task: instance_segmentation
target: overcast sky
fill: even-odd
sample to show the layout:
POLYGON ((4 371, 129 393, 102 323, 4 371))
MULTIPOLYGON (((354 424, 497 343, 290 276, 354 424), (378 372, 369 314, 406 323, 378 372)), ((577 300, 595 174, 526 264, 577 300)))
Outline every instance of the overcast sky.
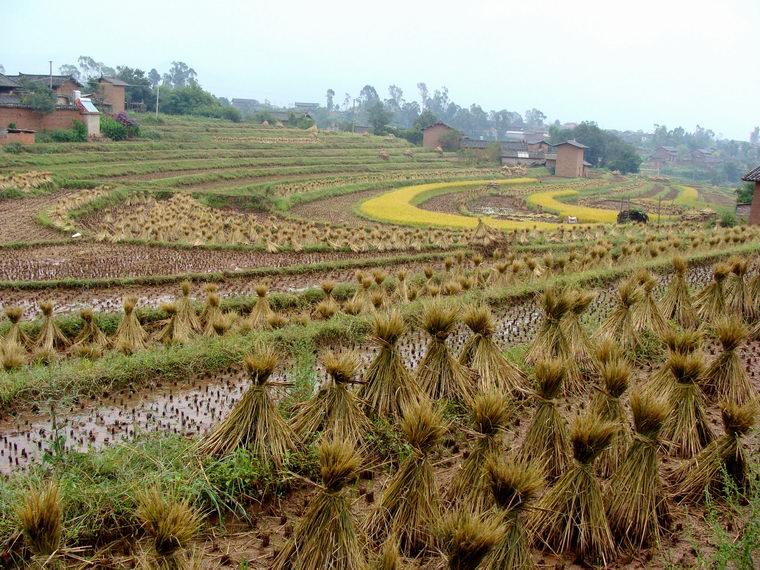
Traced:
POLYGON ((201 85, 218 96, 254 98, 284 105, 297 101, 324 101, 327 88, 334 88, 339 103, 348 91, 355 96, 364 84, 372 84, 385 99, 389 83, 402 87, 406 99, 419 99, 416 84, 423 80, 431 90, 446 85, 451 99, 462 106, 477 102, 486 110, 506 108, 520 113, 535 106, 552 120, 571 121, 594 120, 604 128, 652 130, 654 123, 691 129, 698 123, 726 137, 746 140, 752 127, 760 123, 760 76, 758 72, 760 0, 593 0, 453 1, 449 0, 317 1, 101 0, 87 4, 47 0, 0 0, 0 20, 3 24, 0 61, 7 73, 46 73, 51 58, 55 69, 86 54, 111 66, 126 65, 165 72, 174 60, 185 61, 197 71, 201 85))

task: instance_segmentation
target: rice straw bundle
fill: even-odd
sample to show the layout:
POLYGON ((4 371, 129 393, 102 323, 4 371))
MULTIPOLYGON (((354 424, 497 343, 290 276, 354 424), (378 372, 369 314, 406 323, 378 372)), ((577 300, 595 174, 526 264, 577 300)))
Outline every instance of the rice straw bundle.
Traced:
POLYGON ((321 385, 317 394, 298 408, 291 423, 294 432, 302 438, 307 439, 315 433, 321 432, 323 437, 356 444, 369 433, 371 426, 363 410, 359 399, 350 387, 358 365, 358 356, 351 352, 334 353, 327 352, 322 355, 321 360, 330 378, 321 385))
POLYGON ((399 299, 403 302, 409 301, 407 283, 406 281, 407 273, 405 270, 399 270, 396 275, 398 282, 396 289, 396 294, 399 299))
POLYGON ((56 350, 63 350, 69 346, 69 341, 57 325, 53 316, 53 303, 50 301, 42 301, 39 305, 42 315, 42 323, 40 331, 35 343, 35 349, 39 351, 52 352, 56 350))
POLYGON ((274 313, 270 306, 267 296, 269 290, 267 284, 258 284, 255 288, 257 299, 252 309, 248 320, 252 329, 270 328, 269 319, 274 313))
POLYGON ((686 279, 687 263, 682 257, 674 257, 672 262, 675 272, 660 302, 661 311, 663 316, 667 319, 675 320, 679 325, 686 329, 696 329, 699 325, 698 317, 693 305, 686 279))
POLYGON ((60 547, 62 532, 62 510, 60 493, 58 485, 51 480, 44 488, 32 488, 27 492, 23 502, 18 508, 16 512, 25 541, 34 555, 47 558, 51 557, 60 547))
POLYGON ((375 314, 373 320, 371 341, 379 347, 379 351, 364 374, 364 384, 360 387, 359 396, 364 403, 367 413, 385 418, 400 419, 410 407, 419 401, 424 395, 405 365, 398 348, 398 342, 405 332, 406 327, 400 313, 394 310, 386 314, 375 314))
POLYGON ((280 469, 287 453, 294 450, 296 446, 296 438, 290 427, 281 416, 268 391, 271 384, 269 379, 277 364, 278 358, 272 349, 259 347, 255 352, 244 359, 245 366, 252 383, 230 412, 198 446, 201 453, 218 456, 228 455, 240 447, 248 448, 256 458, 265 463, 271 462, 280 469))
POLYGON ((218 336, 222 336, 227 333, 232 326, 237 315, 228 313, 224 313, 226 314, 221 314, 213 320, 210 324, 214 334, 218 336))
POLYGON ((108 344, 108 340, 106 336, 94 320, 92 308, 85 308, 80 311, 80 316, 83 322, 81 329, 74 341, 72 348, 75 354, 85 357, 99 357, 108 344))
POLYGON ((485 306, 474 306, 465 312, 463 320, 473 333, 466 341, 462 347, 459 359, 460 363, 474 371, 477 375, 477 385, 479 391, 484 392, 495 390, 510 394, 514 397, 524 397, 529 391, 526 378, 520 370, 505 358, 503 354, 494 341, 495 324, 490 309, 485 306))
POLYGON ((378 557, 373 562, 370 567, 373 570, 401 570, 403 567, 397 539, 394 535, 390 535, 385 541, 382 546, 378 557))
POLYGON ((609 488, 609 499, 607 503, 607 516, 612 532, 620 543, 631 549, 641 548, 653 544, 659 544, 662 528, 669 524, 670 516, 662 481, 659 474, 658 449, 660 431, 670 411, 665 399, 633 393, 630 400, 636 434, 622 464, 612 476, 609 488))
POLYGON ((145 490, 138 491, 136 517, 141 523, 147 534, 152 540, 153 558, 151 567, 172 569, 186 568, 187 564, 182 551, 186 549, 199 532, 201 524, 201 518, 199 514, 186 499, 180 500, 154 486, 145 490))
POLYGON ((362 460, 360 455, 350 442, 324 440, 319 447, 319 460, 322 483, 316 497, 311 501, 307 510, 296 526, 292 535, 273 563, 272 568, 278 570, 321 570, 325 569, 346 570, 361 570, 368 567, 364 554, 365 540, 358 531, 356 522, 351 511, 351 503, 346 488, 356 481, 362 460))
POLYGON ((177 299, 175 303, 177 311, 177 317, 178 325, 181 330, 188 330, 188 336, 198 333, 201 333, 203 329, 201 322, 197 315, 190 296, 191 284, 188 280, 181 282, 181 296, 177 299))
POLYGON ((639 345, 640 341, 634 322, 634 308, 642 299, 642 291, 636 287, 635 283, 629 280, 624 280, 617 289, 618 300, 612 312, 601 324, 595 333, 598 341, 609 340, 614 342, 625 352, 634 352, 639 345))
POLYGON ((569 438, 565 422, 557 408, 556 399, 561 392, 565 374, 564 363, 558 359, 540 361, 535 368, 535 372, 537 388, 534 397, 538 404, 531 423, 525 435, 519 454, 520 459, 524 462, 534 462, 542 468, 548 481, 554 480, 565 471, 569 456, 569 438))
POLYGON ((573 298, 564 291, 557 288, 549 288, 540 296, 540 303, 544 316, 538 331, 525 357, 525 363, 532 364, 548 357, 556 357, 566 360, 572 355, 572 349, 561 325, 563 319, 573 306, 573 298))
POLYGON ((741 406, 729 403, 724 403, 721 410, 725 434, 707 445, 698 455, 681 467, 675 475, 674 498, 679 502, 698 503, 704 500, 706 491, 715 496, 721 496, 725 490, 724 472, 730 477, 732 483, 741 491, 747 490, 750 482, 750 460, 741 440, 752 428, 756 421, 758 409, 756 402, 750 402, 741 406))
POLYGON ((0 346, 0 355, 2 362, 2 368, 6 371, 14 370, 26 364, 27 360, 27 355, 23 348, 13 342, 4 346, 0 346))
POLYGON ((592 348, 590 339, 581 323, 581 318, 588 308, 595 297, 593 294, 578 290, 572 290, 567 293, 571 299, 571 306, 564 319, 565 333, 569 343, 571 352, 575 361, 585 366, 589 365, 592 359, 592 348))
POLYGON ((147 343, 147 334, 140 323, 135 313, 135 309, 137 302, 137 297, 130 295, 123 298, 123 305, 124 315, 115 333, 113 341, 114 347, 121 352, 127 354, 131 354, 138 350, 146 349, 147 343))
POLYGON ((493 455, 486 463, 485 468, 496 507, 496 512, 505 528, 502 536, 484 562, 484 568, 503 569, 515 568, 524 569, 536 568, 530 550, 531 537, 528 530, 525 511, 531 507, 544 484, 540 469, 531 464, 524 464, 516 461, 506 462, 493 455))
POLYGON ((217 292, 209 292, 207 296, 206 302, 200 318, 202 323, 204 336, 215 336, 218 334, 214 327, 214 322, 223 317, 223 313, 220 307, 220 298, 217 292))
POLYGON ((611 442, 616 429, 615 425, 591 415, 575 419, 572 432, 574 463, 539 501, 530 523, 537 545, 547 547, 553 551, 561 553, 572 552, 579 558, 590 563, 607 564, 615 553, 615 544, 607 520, 601 488, 593 473, 593 462, 611 442))
POLYGON ((421 324, 430 337, 425 354, 417 366, 416 379, 419 386, 433 401, 443 398, 471 405, 475 386, 474 373, 458 361, 451 353, 445 341, 456 327, 458 306, 440 301, 431 301, 423 308, 421 324))
POLYGON ((724 263, 717 263, 713 269, 713 280, 708 284, 695 296, 694 305, 700 320, 704 322, 713 322, 726 313, 726 304, 725 281, 731 270, 730 266, 724 263))
POLYGON ((178 309, 175 303, 165 303, 161 305, 161 310, 168 315, 168 317, 156 335, 156 340, 166 345, 182 344, 189 340, 190 336, 189 326, 187 321, 179 318, 178 309))
POLYGON ((617 470, 628 450, 631 440, 630 432, 623 407, 620 399, 627 388, 631 373, 629 366, 624 360, 613 362, 608 362, 600 368, 601 386, 593 395, 591 403, 591 411, 600 418, 614 424, 617 429, 610 444, 600 455, 596 463, 596 473, 603 478, 608 478, 617 470))
POLYGON ((746 341, 748 334, 748 330, 739 317, 727 315, 718 319, 715 324, 715 332, 724 350, 710 363, 703 376, 700 383, 705 393, 710 397, 717 400, 732 403, 740 406, 757 397, 756 391, 736 351, 746 341))
POLYGON ((634 328, 639 333, 643 331, 648 330, 658 336, 665 334, 670 328, 667 321, 661 313, 654 295, 654 290, 658 284, 656 280, 645 268, 636 275, 636 279, 642 292, 642 300, 634 306, 633 313, 634 328))
POLYGON ((391 478, 380 499, 379 503, 370 515, 367 526, 370 537, 377 543, 393 532, 398 537, 400 550, 408 555, 414 555, 432 548, 434 543, 433 525, 440 519, 440 499, 434 479, 434 473, 430 455, 446 431, 440 411, 434 409, 429 402, 423 401, 409 411, 402 420, 401 429, 413 452, 402 461, 397 472, 391 478))
POLYGON ((438 528, 439 544, 447 559, 447 567, 451 570, 469 570, 478 568, 481 562, 499 540, 503 532, 497 521, 490 519, 480 519, 468 511, 459 511, 445 516, 438 528))
POLYGON ((745 318, 750 317, 753 312, 754 304, 750 289, 747 282, 747 274, 749 270, 749 261, 734 256, 730 261, 731 272, 727 281, 725 290, 727 307, 732 314, 740 315, 745 318))
POLYGON ((449 491, 452 502, 474 513, 485 511, 491 504, 491 495, 484 466, 488 457, 494 453, 501 454, 503 447, 503 436, 509 421, 511 407, 506 396, 495 391, 476 395, 472 410, 472 421, 476 440, 469 454, 463 461, 460 468, 455 474, 449 491))
POLYGON ((595 365, 598 370, 606 364, 610 362, 615 362, 624 360, 624 356, 618 345, 612 339, 602 339, 595 344, 593 355, 595 365))
POLYGON ((676 354, 685 355, 695 355, 701 357, 700 349, 702 341, 702 333, 697 330, 686 330, 676 331, 671 328, 661 338, 667 350, 667 357, 661 365, 649 378, 643 385, 642 391, 648 394, 663 396, 667 400, 674 385, 674 379, 670 369, 669 360, 670 355, 676 354))
POLYGON ((6 317, 10 320, 11 324, 7 334, 3 341, 3 346, 7 349, 14 346, 22 351, 32 346, 33 341, 21 327, 21 321, 23 314, 23 308, 16 306, 9 306, 4 309, 6 317))
POLYGON ((714 438, 705 411, 705 401, 704 396, 697 382, 703 370, 702 360, 699 356, 674 353, 668 358, 668 366, 672 376, 675 381, 669 391, 670 405, 670 414, 664 426, 663 437, 670 442, 673 450, 677 456, 684 458, 691 458, 714 438))

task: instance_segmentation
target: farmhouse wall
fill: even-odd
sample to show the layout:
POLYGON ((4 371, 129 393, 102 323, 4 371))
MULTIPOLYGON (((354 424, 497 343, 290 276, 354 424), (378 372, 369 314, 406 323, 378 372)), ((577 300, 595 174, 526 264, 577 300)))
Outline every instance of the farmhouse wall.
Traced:
POLYGON ((443 135, 453 130, 448 126, 441 124, 436 124, 424 130, 423 135, 423 147, 425 148, 434 149, 440 145, 440 140, 443 135))
POLYGON ((3 145, 11 143, 32 144, 35 142, 35 134, 31 132, 8 132, 0 131, 0 145, 3 145))
POLYGON ((559 177, 566 177, 570 178, 583 176, 584 172, 583 160, 584 160, 584 150, 569 144, 557 145, 557 151, 555 175, 559 177))
POLYGON ((749 218, 749 224, 754 225, 760 225, 760 182, 756 181, 755 183, 755 187, 749 218))
POLYGON ((16 128, 23 129, 28 129, 37 131, 48 130, 67 129, 71 128, 73 121, 82 117, 76 108, 68 109, 59 109, 47 114, 41 114, 27 108, 15 107, 0 107, 0 124, 3 128, 7 127, 10 123, 16 123, 16 128))
POLYGON ((111 114, 117 114, 125 110, 125 87, 113 85, 103 80, 99 85, 99 88, 102 92, 102 97, 105 102, 111 105, 111 114))

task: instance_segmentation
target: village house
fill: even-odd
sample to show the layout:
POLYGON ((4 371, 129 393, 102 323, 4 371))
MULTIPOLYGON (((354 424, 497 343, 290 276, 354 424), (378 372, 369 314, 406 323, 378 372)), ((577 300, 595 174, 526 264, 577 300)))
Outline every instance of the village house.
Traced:
POLYGON ((667 146, 658 146, 648 159, 648 162, 655 168, 662 168, 666 165, 676 163, 678 160, 678 152, 675 147, 667 146))
POLYGON ((125 102, 126 98, 125 91, 129 84, 119 79, 111 77, 101 77, 98 82, 98 90, 92 96, 96 101, 102 111, 115 115, 125 111, 125 102))
POLYGON ((423 138, 422 147, 430 149, 434 149, 441 146, 442 137, 449 133, 456 132, 456 130, 441 122, 438 122, 423 129, 423 138))
POLYGON ((69 129, 75 120, 82 121, 87 128, 88 136, 97 136, 100 132, 100 113, 90 99, 81 95, 82 84, 71 76, 57 75, 37 75, 20 73, 13 77, 0 74, 0 128, 7 131, 1 142, 13 142, 8 139, 19 138, 18 142, 29 142, 29 133, 37 131, 69 129), (29 83, 42 85, 51 88, 56 98, 56 104, 54 110, 48 113, 40 113, 23 103, 23 95, 29 83), (7 135, 18 135, 18 137, 11 137, 7 135))
POLYGON ((565 177, 570 178, 587 176, 587 168, 591 166, 584 158, 585 149, 589 148, 573 139, 553 146, 557 155, 554 161, 554 174, 559 177, 565 177))
POLYGON ((760 225, 760 167, 757 167, 745 175, 742 179, 743 181, 754 182, 754 192, 748 218, 748 223, 751 225, 760 225))

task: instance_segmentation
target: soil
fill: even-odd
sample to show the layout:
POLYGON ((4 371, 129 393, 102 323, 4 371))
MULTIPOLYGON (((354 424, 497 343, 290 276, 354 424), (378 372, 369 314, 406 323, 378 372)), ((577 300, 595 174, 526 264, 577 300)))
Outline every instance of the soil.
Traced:
POLYGON ((354 207, 364 201, 388 191, 372 189, 324 199, 295 206, 289 211, 293 216, 312 221, 325 221, 337 225, 343 224, 353 227, 373 227, 378 225, 355 214, 354 207))
POLYGON ((66 239, 66 235, 40 224, 36 218, 39 212, 54 205, 65 192, 61 191, 43 196, 33 196, 11 199, 0 199, 0 243, 27 242, 66 239))

